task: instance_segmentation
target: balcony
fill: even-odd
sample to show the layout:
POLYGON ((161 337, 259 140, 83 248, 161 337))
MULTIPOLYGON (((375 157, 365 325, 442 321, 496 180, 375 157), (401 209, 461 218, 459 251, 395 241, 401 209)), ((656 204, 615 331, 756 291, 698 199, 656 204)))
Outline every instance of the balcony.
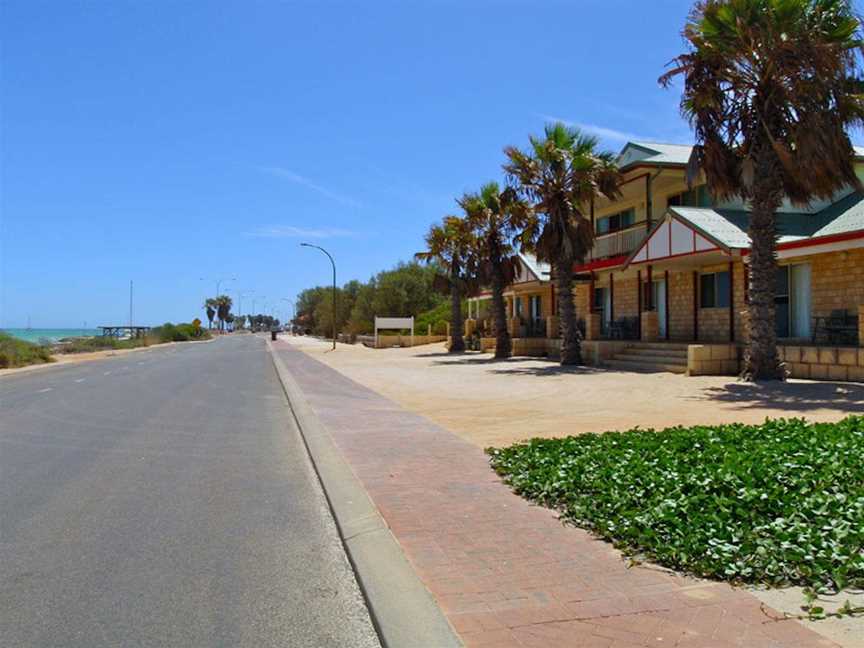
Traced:
POLYGON ((628 254, 634 251, 648 234, 649 224, 644 221, 621 230, 596 236, 594 246, 588 256, 587 262, 595 261, 628 254))

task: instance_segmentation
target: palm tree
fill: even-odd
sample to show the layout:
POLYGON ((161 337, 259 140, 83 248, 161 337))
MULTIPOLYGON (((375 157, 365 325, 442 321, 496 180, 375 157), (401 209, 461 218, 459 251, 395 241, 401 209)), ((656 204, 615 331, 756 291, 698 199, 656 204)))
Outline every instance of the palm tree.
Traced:
POLYGON ((214 302, 216 307, 216 313, 220 323, 220 330, 224 330, 224 325, 230 315, 230 310, 233 304, 231 298, 227 295, 220 295, 215 298, 214 302))
POLYGON ((544 138, 530 137, 530 149, 527 153, 515 147, 504 148, 507 159, 504 168, 512 184, 522 196, 532 203, 535 216, 522 234, 523 245, 534 252, 539 260, 550 263, 555 281, 561 332, 561 365, 582 364, 580 338, 573 295, 573 263, 583 263, 594 242, 593 227, 586 214, 592 201, 600 195, 612 200, 619 195, 620 175, 612 153, 597 151, 597 140, 561 123, 546 125, 544 138))
POLYGON ((441 292, 451 297, 451 338, 450 353, 459 353, 465 350, 463 331, 462 298, 473 291, 476 281, 476 239, 470 223, 465 219, 454 216, 445 216, 441 224, 432 226, 426 237, 427 250, 416 254, 415 258, 422 261, 440 263, 447 275, 436 274, 433 285, 441 292))
POLYGON ((831 199, 840 188, 861 186, 854 170, 854 152, 846 130, 864 122, 863 84, 857 59, 862 46, 860 25, 848 0, 711 0, 697 5, 683 32, 690 50, 675 60, 673 68, 659 79, 664 86, 680 75, 685 79, 680 109, 694 127, 696 143, 691 160, 691 177, 701 168, 714 195, 721 199, 739 196, 750 202, 749 339, 743 375, 749 379, 782 379, 785 375, 777 353, 775 324, 776 214, 785 196, 797 204, 807 204, 814 198, 831 199))
POLYGON ((216 315, 216 300, 213 298, 207 298, 204 303, 203 307, 206 312, 208 320, 208 329, 212 329, 213 320, 216 315))
POLYGON ((495 358, 501 359, 509 357, 512 351, 512 342, 508 330, 503 290, 515 279, 519 261, 513 243, 514 237, 526 227, 531 218, 530 206, 511 188, 501 189, 495 181, 483 185, 478 193, 467 193, 457 201, 464 211, 469 223, 476 233, 479 275, 483 282, 490 285, 492 292, 492 307, 496 339, 495 358))

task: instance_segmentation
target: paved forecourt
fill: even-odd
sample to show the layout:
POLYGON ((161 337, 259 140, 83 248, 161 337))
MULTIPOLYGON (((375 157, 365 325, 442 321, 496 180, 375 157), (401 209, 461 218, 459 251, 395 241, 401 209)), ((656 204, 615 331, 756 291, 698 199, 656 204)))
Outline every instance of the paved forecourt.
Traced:
POLYGON ((467 646, 643 647, 647 646, 796 648, 836 646, 830 641, 793 620, 777 621, 772 611, 747 592, 724 584, 687 578, 650 566, 628 566, 612 546, 579 529, 562 525, 553 511, 532 505, 512 493, 492 472, 481 449, 355 382, 281 340, 273 346, 374 501, 413 566, 467 646))
POLYGON ((0 645, 17 647, 212 646, 379 646, 372 623, 262 337, 239 336, 206 344, 180 344, 107 359, 0 378, 0 590, 0 645))

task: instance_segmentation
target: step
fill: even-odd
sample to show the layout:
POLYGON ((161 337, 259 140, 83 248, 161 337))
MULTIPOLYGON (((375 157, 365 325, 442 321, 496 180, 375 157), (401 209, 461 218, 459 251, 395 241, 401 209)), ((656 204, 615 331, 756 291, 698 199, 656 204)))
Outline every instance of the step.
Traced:
POLYGON ((649 364, 659 364, 683 366, 686 367, 687 363, 686 356, 655 355, 649 356, 627 352, 614 355, 614 360, 618 360, 636 363, 649 364))
POLYGON ((687 350, 671 349, 667 348, 661 349, 634 347, 630 347, 621 352, 623 353, 632 354, 646 357, 647 358, 659 356, 668 357, 678 357, 686 359, 687 357, 687 350))
POLYGON ((655 342, 639 342, 634 344, 629 348, 648 349, 659 349, 674 350, 678 351, 682 350, 686 352, 689 345, 688 343, 655 342))
POLYGON ((686 374, 686 365, 657 363, 641 362, 625 360, 612 359, 608 360, 603 364, 610 368, 638 372, 667 372, 679 374, 686 374))

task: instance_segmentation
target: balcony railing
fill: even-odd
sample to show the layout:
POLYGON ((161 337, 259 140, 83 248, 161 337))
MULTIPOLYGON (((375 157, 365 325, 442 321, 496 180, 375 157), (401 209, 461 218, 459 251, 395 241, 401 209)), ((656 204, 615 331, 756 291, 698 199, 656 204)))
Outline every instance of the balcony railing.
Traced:
POLYGON ((588 261, 593 261, 628 254, 634 251, 644 239, 648 232, 648 222, 642 222, 621 230, 607 234, 596 235, 594 246, 589 254, 588 261))

